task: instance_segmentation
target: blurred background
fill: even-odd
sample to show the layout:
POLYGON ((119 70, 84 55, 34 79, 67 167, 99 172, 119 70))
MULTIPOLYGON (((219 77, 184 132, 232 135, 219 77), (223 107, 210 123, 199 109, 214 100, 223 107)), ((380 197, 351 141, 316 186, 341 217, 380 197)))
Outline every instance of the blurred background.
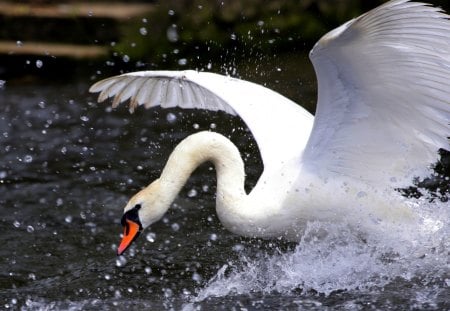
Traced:
MULTIPOLYGON (((235 60, 248 58, 257 59, 264 55, 272 55, 309 50, 321 35, 350 19, 384 2, 380 0, 271 0, 229 0, 225 1, 211 0, 123 1, 85 1, 20 0, 16 1, 0 1, 0 79, 6 80, 33 75, 61 78, 69 77, 88 67, 113 72, 125 70, 164 68, 201 68, 222 72, 228 68, 211 68, 213 59, 221 59, 228 64, 235 60)), ((431 2, 447 10, 450 6, 448 1, 436 0, 431 2)))

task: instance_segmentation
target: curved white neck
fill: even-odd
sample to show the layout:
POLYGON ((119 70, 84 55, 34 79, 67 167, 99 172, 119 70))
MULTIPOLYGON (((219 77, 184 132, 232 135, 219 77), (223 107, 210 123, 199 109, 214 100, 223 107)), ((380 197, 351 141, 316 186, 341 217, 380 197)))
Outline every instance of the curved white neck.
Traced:
POLYGON ((294 221, 286 214, 280 213, 280 205, 284 198, 290 185, 289 173, 265 176, 265 172, 249 195, 246 194, 244 186, 245 178, 244 163, 236 146, 229 140, 220 134, 211 132, 201 132, 192 135, 183 140, 174 150, 170 156, 158 182, 159 186, 158 199, 164 207, 163 213, 167 210, 192 173, 200 164, 209 161, 214 164, 217 174, 217 184, 216 211, 221 222, 229 230, 237 234, 252 237, 270 237, 286 234, 286 227, 294 221), (274 185, 283 189, 286 188, 282 193, 273 190, 274 185))
POLYGON ((181 142, 174 150, 170 156, 159 180, 166 190, 166 193, 172 201, 187 181, 194 170, 201 164, 209 161, 214 164, 217 174, 217 210, 220 216, 221 209, 232 208, 231 204, 239 205, 239 208, 245 208, 242 204, 247 196, 244 189, 245 175, 244 164, 239 152, 235 145, 229 140, 222 135, 212 132, 199 132, 188 137, 181 142))

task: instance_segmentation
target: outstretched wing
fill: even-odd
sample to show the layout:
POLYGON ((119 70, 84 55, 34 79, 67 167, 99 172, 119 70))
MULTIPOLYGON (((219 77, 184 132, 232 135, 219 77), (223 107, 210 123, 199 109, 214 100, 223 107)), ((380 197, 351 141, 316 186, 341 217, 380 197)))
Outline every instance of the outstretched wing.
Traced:
POLYGON ((300 156, 305 146, 311 130, 313 121, 313 116, 295 103, 275 92, 259 85, 249 82, 212 73, 189 71, 144 71, 124 74, 97 82, 90 88, 90 92, 100 92, 99 102, 114 96, 113 106, 116 106, 122 102, 130 100, 129 106, 131 111, 139 105, 143 105, 147 108, 158 106, 165 108, 174 107, 206 109, 215 111, 221 110, 231 114, 237 114, 242 118, 252 132, 259 147, 264 166, 277 165, 287 160, 300 156))
POLYGON ((409 2, 405 0, 393 0, 349 22, 325 35, 309 53, 318 77, 318 104, 312 133, 304 152, 304 164, 324 177, 331 177, 335 174, 345 175, 364 180, 372 184, 390 184, 395 187, 409 185, 414 177, 428 176, 430 166, 438 160, 438 152, 440 148, 449 150, 450 122, 450 20, 440 10, 421 3, 409 2))

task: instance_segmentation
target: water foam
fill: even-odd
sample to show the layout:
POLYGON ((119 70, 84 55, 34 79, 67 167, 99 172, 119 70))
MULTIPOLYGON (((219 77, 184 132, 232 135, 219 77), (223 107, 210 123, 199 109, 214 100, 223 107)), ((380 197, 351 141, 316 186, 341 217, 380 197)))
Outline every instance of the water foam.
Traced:
POLYGON ((374 237, 364 235, 343 225, 333 223, 315 222, 308 223, 304 236, 294 250, 287 252, 268 253, 261 251, 251 255, 242 255, 237 262, 223 266, 211 280, 199 291, 195 301, 201 301, 210 297, 219 297, 255 293, 271 293, 276 292, 285 294, 297 291, 319 293, 327 296, 336 291, 370 291, 374 288, 382 288, 395 280, 410 281, 418 279, 421 284, 438 283, 444 288, 450 288, 450 234, 450 206, 448 202, 429 203, 424 199, 410 201, 413 208, 420 212, 420 220, 412 231, 410 227, 398 228, 408 232, 409 240, 397 239, 395 233, 390 232, 374 237))

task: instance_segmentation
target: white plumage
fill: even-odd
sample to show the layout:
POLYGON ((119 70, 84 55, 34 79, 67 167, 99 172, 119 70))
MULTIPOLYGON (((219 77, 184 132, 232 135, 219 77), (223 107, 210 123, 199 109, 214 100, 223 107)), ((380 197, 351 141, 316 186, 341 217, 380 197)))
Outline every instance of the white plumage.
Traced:
POLYGON ((450 93, 450 23, 445 15, 435 8, 421 4, 402 0, 390 2, 344 25, 321 39, 310 53, 318 77, 319 93, 314 128, 305 151, 304 161, 311 164, 325 176, 331 173, 343 174, 366 181, 374 185, 389 184, 395 187, 410 185, 412 177, 429 175, 429 166, 438 160, 438 148, 449 149, 450 93))
MULTIPOLYGON (((298 238, 301 225, 310 220, 345 220, 358 227, 371 222, 361 218, 372 216, 381 221, 387 220, 398 223, 412 215, 394 188, 412 185, 413 179, 427 177, 438 158, 438 149, 450 150, 450 24, 446 14, 429 5, 401 0, 394 0, 350 21, 322 37, 309 54, 318 77, 318 102, 315 117, 288 99, 275 92, 256 84, 211 73, 190 71, 149 71, 130 73, 100 81, 91 87, 90 92, 100 92, 99 102, 114 96, 113 106, 130 99, 130 111, 142 104, 148 108, 156 106, 219 110, 238 115, 245 121, 257 141, 264 164, 264 172, 250 195, 240 194, 241 190, 232 192, 231 198, 217 196, 218 214, 228 228, 237 233, 254 236, 285 236, 298 238)), ((131 200, 125 209, 127 211, 146 200, 155 202, 154 197, 165 195, 173 198, 181 186, 172 189, 144 190, 131 200)), ((189 141, 193 144, 206 144, 205 139, 223 141, 213 135, 203 135, 189 141)), ((159 217, 150 217, 152 206, 139 214, 153 220, 142 222, 148 225, 159 217)), ((241 174, 237 158, 235 175, 241 174)), ((224 142, 224 149, 234 149, 224 142)), ((239 184, 243 176, 235 176, 239 184)), ((206 160, 219 161, 212 156, 206 160)), ((227 186, 234 187, 231 179, 227 186)))

